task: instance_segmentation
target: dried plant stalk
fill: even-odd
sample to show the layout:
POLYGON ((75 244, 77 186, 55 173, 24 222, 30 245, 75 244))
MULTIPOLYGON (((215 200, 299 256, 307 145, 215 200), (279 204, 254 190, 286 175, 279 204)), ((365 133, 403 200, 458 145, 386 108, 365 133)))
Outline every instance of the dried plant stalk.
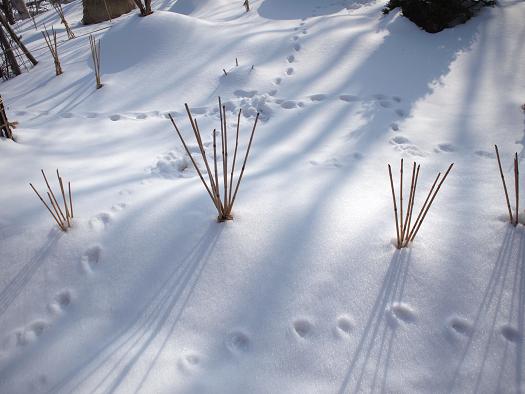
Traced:
POLYGON ((93 62, 95 72, 96 82, 96 89, 99 89, 103 86, 101 82, 100 59, 100 40, 95 40, 95 38, 91 35, 89 35, 89 36, 91 51, 93 62))
POLYGON ((0 94, 0 137, 4 137, 9 139, 14 140, 13 134, 12 131, 12 125, 8 120, 3 100, 0 94))
POLYGON ((43 35, 47 46, 52 56, 54 61, 56 77, 63 73, 61 66, 60 60, 58 54, 57 36, 55 31, 53 27, 51 29, 51 35, 44 25, 44 31, 42 31, 42 35, 43 35))
POLYGON ((391 167, 388 163, 388 168, 392 195, 394 208, 394 214, 396 222, 397 249, 407 247, 409 243, 413 241, 423 222, 438 192, 453 166, 453 162, 448 168, 444 176, 435 189, 437 183, 442 173, 438 174, 423 204, 415 221, 412 223, 413 212, 415 203, 415 199, 420 169, 420 165, 415 162, 413 164, 410 191, 407 206, 406 215, 403 223, 403 202, 402 198, 403 190, 403 160, 401 160, 400 183, 400 201, 401 211, 398 218, 397 205, 391 167))
POLYGON ((32 183, 29 183, 31 187, 41 201, 50 213, 57 224, 62 231, 67 231, 67 229, 71 227, 71 220, 73 217, 73 208, 71 188, 70 182, 68 182, 69 200, 69 207, 66 197, 62 178, 59 173, 58 168, 56 171, 60 190, 63 198, 64 210, 63 211, 50 185, 43 169, 42 168, 41 172, 48 189, 46 193, 51 204, 52 210, 35 188, 32 183), (66 214, 64 215, 65 210, 66 214))
POLYGON ((59 16, 61 20, 61 22, 64 26, 69 39, 71 39, 75 38, 75 35, 71 29, 65 17, 62 6, 59 0, 52 3, 52 4, 55 10, 59 16))
POLYGON ((513 160, 514 179, 515 195, 515 214, 513 215, 510 203, 509 195, 504 175, 503 173, 501 161, 497 145, 495 145, 495 149, 501 178, 504 190, 506 202, 508 210, 510 222, 516 227, 519 223, 519 163, 517 151, 515 154, 513 160))
POLYGON ((512 211, 510 206, 510 202, 507 188, 502 168, 499 152, 497 145, 495 145, 495 149, 499 168, 500 174, 502 181, 503 187, 504 189, 507 206, 508 207, 509 219, 511 223, 514 223, 512 211))
POLYGON ((515 187, 516 207, 516 211, 515 226, 517 226, 519 222, 519 177, 518 158, 517 153, 515 153, 514 164, 515 183, 515 187))
POLYGON ((230 173, 228 170, 229 161, 228 156, 228 138, 226 112, 226 107, 222 103, 219 96, 219 115, 221 127, 222 174, 223 179, 222 198, 221 193, 218 167, 216 130, 213 130, 213 148, 214 172, 212 173, 202 141, 200 130, 197 121, 193 118, 190 110, 187 104, 185 104, 186 111, 196 139, 202 159, 205 165, 208 174, 209 186, 187 146, 187 144, 173 118, 170 113, 169 117, 185 149, 205 188, 217 209, 219 222, 233 219, 232 211, 245 169, 259 117, 259 113, 257 113, 250 137, 242 166, 236 183, 234 188, 234 176, 235 164, 237 156, 239 136, 240 120, 241 110, 237 118, 237 129, 234 156, 230 173))

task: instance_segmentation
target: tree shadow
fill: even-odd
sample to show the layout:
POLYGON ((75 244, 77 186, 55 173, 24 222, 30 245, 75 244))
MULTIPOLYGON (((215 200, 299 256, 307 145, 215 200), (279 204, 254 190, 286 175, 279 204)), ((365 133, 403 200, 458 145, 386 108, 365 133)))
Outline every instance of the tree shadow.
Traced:
POLYGON ((31 259, 25 264, 11 280, 5 288, 0 291, 0 318, 15 300, 29 282, 33 276, 38 270, 47 257, 53 250, 63 234, 60 230, 52 229, 44 243, 31 259))
POLYGON ((223 226, 213 222, 202 235, 197 243, 181 258, 175 258, 178 264, 173 264, 171 272, 166 272, 164 281, 152 292, 151 296, 137 314, 114 335, 107 340, 100 343, 59 382, 52 387, 48 392, 75 392, 87 390, 93 392, 101 390, 105 392, 112 392, 116 391, 142 356, 147 352, 155 350, 155 355, 146 371, 141 371, 142 377, 139 387, 140 388, 151 372, 156 361, 176 326, 192 294, 222 232, 223 226), (161 340, 162 345, 153 350, 154 342, 161 340), (164 334, 165 338, 161 339, 164 334))
POLYGON ((472 332, 463 348, 461 356, 449 385, 448 392, 462 391, 466 381, 471 382, 474 387, 474 392, 481 392, 485 390, 500 392, 504 391, 503 383, 513 381, 517 390, 522 387, 524 366, 523 361, 524 353, 523 338, 525 319, 524 311, 525 305, 525 233, 522 228, 515 228, 508 223, 505 230, 505 234, 488 282, 484 290, 483 295, 474 319, 472 332))
POLYGON ((369 382, 370 392, 388 392, 387 384, 391 358, 396 335, 396 331, 399 325, 404 322, 410 322, 415 318, 409 313, 396 313, 395 307, 401 305, 407 281, 410 262, 411 249, 395 250, 389 265, 359 341, 351 359, 348 370, 337 393, 361 392, 365 381, 369 382))

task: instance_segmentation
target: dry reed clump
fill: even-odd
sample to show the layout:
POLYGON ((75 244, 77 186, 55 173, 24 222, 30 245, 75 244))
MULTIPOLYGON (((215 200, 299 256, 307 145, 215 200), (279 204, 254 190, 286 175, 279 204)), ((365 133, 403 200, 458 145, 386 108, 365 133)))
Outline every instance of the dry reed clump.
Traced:
POLYGON ((62 5, 59 0, 55 2, 51 2, 56 12, 59 16, 61 20, 61 22, 64 26, 69 39, 75 38, 75 35, 69 25, 65 17, 63 10, 62 5))
POLYGON ((259 117, 259 112, 256 116, 251 133, 240 172, 234 187, 234 174, 238 151, 241 110, 238 111, 234 153, 231 168, 229 171, 228 148, 228 137, 226 115, 226 109, 219 96, 219 108, 221 128, 222 172, 219 177, 217 154, 216 128, 213 131, 213 151, 214 169, 213 174, 210 167, 203 144, 199 127, 196 119, 193 117, 187 104, 184 105, 197 142, 208 175, 209 185, 205 179, 195 160, 191 154, 183 137, 171 114, 170 113, 169 117, 187 153, 218 213, 217 221, 222 222, 233 219, 232 210, 245 169, 259 117), (223 188, 219 187, 222 180, 223 188))
POLYGON ((515 198, 515 216, 513 216, 512 210, 510 204, 509 196, 502 168, 499 152, 497 145, 495 145, 495 149, 497 157, 498 164, 503 186, 509 215, 509 219, 511 223, 515 226, 517 226, 519 222, 519 171, 518 164, 519 164, 517 151, 514 156, 514 176, 515 198))
POLYGON ((41 32, 45 40, 54 61, 56 77, 63 73, 61 66, 60 60, 58 54, 57 36, 55 31, 53 27, 51 29, 51 35, 44 25, 44 31, 41 32))
POLYGON ((399 199, 400 210, 398 216, 398 210, 391 167, 389 163, 388 166, 395 218, 397 242, 396 247, 400 249, 408 246, 409 242, 413 242, 438 192, 452 168, 454 163, 451 164, 440 181, 441 173, 438 174, 426 198, 424 203, 419 212, 415 221, 413 221, 413 211, 418 179, 420 170, 420 166, 415 161, 413 164, 411 184, 406 213, 404 216, 403 191, 403 168, 404 166, 403 159, 401 159, 399 199))
POLYGON ((100 89, 103 86, 101 82, 100 59, 100 52, 101 54, 100 45, 100 40, 96 40, 92 35, 89 35, 90 46, 94 68, 96 80, 96 89, 100 89))
POLYGON ((65 232, 69 228, 71 227, 71 222, 74 216, 73 213, 73 208, 71 188, 70 182, 68 182, 68 187, 69 207, 68 204, 68 200, 65 193, 64 183, 57 168, 56 172, 58 180, 60 192, 62 196, 64 207, 64 209, 62 209, 48 181, 44 171, 41 170, 44 179, 48 190, 47 193, 52 209, 49 206, 35 188, 32 183, 29 183, 31 187, 41 201, 47 209, 61 230, 65 232))

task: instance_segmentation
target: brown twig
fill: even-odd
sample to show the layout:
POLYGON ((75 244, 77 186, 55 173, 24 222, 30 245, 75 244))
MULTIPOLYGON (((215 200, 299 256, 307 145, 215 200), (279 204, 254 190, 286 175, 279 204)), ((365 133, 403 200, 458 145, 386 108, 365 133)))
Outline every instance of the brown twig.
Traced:
POLYGON ((69 39, 71 39, 75 38, 75 35, 71 29, 65 17, 62 6, 59 0, 52 3, 52 4, 55 10, 59 16, 61 20, 61 22, 64 26, 69 39))
POLYGON ((89 38, 90 44, 92 57, 94 68, 96 80, 96 89, 100 89, 103 86, 101 82, 101 74, 100 61, 101 63, 100 54, 100 40, 96 40, 90 33, 89 38))
POLYGON ((54 61, 56 77, 63 73, 60 62, 58 54, 57 36, 55 31, 53 27, 51 29, 51 35, 44 24, 44 31, 41 32, 44 37, 47 46, 52 56, 54 61))
POLYGON ((396 226, 397 243, 396 245, 398 249, 401 247, 400 236, 399 226, 398 217, 398 212, 393 181, 392 172, 390 164, 388 164, 389 175, 390 179, 393 202, 396 226))
POLYGON ((495 148, 500 174, 502 181, 505 194, 506 201, 508 209, 509 217, 511 223, 514 223, 512 212, 510 205, 509 197, 505 179, 502 168, 499 152, 497 145, 495 145, 495 148))
POLYGON ((55 215, 51 210, 48 205, 43 199, 41 196, 32 184, 33 183, 29 183, 31 187, 41 201, 48 210, 56 222, 59 227, 64 231, 66 231, 66 230, 58 219, 55 215))
POLYGON ((514 163, 515 183, 515 187, 516 207, 516 211, 515 226, 517 226, 519 222, 519 173, 518 160, 518 156, 516 152, 515 154, 514 163))

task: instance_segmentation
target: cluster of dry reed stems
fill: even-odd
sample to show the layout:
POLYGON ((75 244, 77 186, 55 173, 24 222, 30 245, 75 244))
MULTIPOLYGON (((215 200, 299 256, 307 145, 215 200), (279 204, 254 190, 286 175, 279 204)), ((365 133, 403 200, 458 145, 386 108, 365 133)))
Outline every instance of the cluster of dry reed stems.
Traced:
POLYGON ((103 86, 101 82, 100 63, 100 40, 96 40, 92 35, 89 35, 89 39, 90 43, 92 57, 94 66, 96 81, 96 88, 99 89, 103 86))
POLYGON ((499 152, 497 145, 495 145, 495 149, 497 157, 499 169, 503 185, 509 216, 510 222, 515 226, 517 226, 519 222, 519 179, 518 156, 516 151, 514 158, 514 175, 515 197, 515 217, 513 215, 510 203, 509 196, 502 168, 499 152))
POLYGON ((388 166, 395 218, 397 241, 396 247, 400 249, 408 246, 409 242, 413 242, 438 192, 452 168, 454 163, 451 164, 440 181, 441 173, 438 174, 414 222, 413 219, 413 213, 417 184, 420 170, 420 166, 415 161, 413 164, 410 190, 407 208, 405 216, 404 215, 403 190, 403 175, 404 163, 402 158, 401 160, 399 196, 399 203, 400 209, 398 215, 398 210, 391 167, 389 163, 388 166))
POLYGON ((5 109, 4 103, 1 94, 0 97, 0 137, 4 137, 9 139, 14 140, 12 129, 16 128, 18 124, 18 122, 9 122, 5 109))
POLYGON ((61 20, 61 22, 64 26, 69 39, 75 38, 75 36, 68 23, 65 17, 62 6, 59 0, 54 2, 52 2, 52 4, 56 12, 59 16, 61 20))
POLYGON ((235 187, 234 186, 234 174, 238 150, 241 109, 238 111, 234 154, 230 172, 228 165, 228 140, 226 110, 219 96, 219 109, 221 126, 222 168, 222 180, 223 186, 221 190, 218 172, 217 155, 216 129, 213 130, 213 149, 214 171, 213 175, 208 161, 202 140, 200 130, 196 118, 193 117, 187 104, 184 105, 197 142, 209 179, 209 185, 205 180, 195 160, 191 154, 185 141, 171 114, 170 113, 169 117, 187 153, 218 213, 217 221, 222 222, 233 219, 232 210, 245 169, 259 117, 259 113, 257 113, 253 126, 247 148, 242 165, 235 187))
POLYGON ((53 27, 51 29, 51 35, 44 25, 44 31, 42 31, 42 35, 43 35, 50 52, 53 58, 55 67, 56 76, 57 76, 63 73, 60 62, 58 54, 57 36, 55 31, 53 27))
POLYGON ((64 209, 62 209, 50 185, 43 169, 41 171, 48 189, 47 193, 52 209, 49 206, 35 188, 32 183, 29 183, 31 187, 41 201, 47 209, 61 230, 65 232, 69 228, 71 227, 71 222, 74 216, 73 213, 73 208, 71 188, 70 182, 68 182, 68 187, 69 207, 66 195, 63 180, 59 173, 58 169, 56 170, 60 191, 63 201, 64 209))
POLYGON ((136 6, 139 8, 140 12, 140 16, 147 16, 153 13, 152 9, 151 8, 151 0, 144 0, 144 4, 143 5, 142 0, 133 0, 136 6))

